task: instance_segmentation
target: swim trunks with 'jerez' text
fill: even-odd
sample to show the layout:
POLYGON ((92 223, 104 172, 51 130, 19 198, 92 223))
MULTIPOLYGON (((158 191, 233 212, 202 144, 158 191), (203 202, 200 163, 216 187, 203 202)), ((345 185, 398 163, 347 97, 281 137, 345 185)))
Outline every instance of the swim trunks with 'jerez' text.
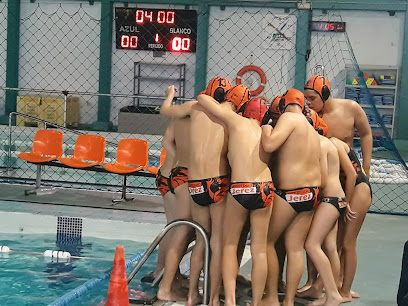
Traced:
POLYGON ((320 189, 319 187, 303 187, 291 190, 276 189, 275 194, 284 199, 291 205, 294 210, 298 213, 305 211, 310 211, 317 208, 319 203, 318 196, 320 189))
POLYGON ((274 194, 274 187, 273 182, 269 181, 267 182, 231 182, 230 189, 229 189, 231 194, 238 203, 248 210, 254 210, 270 206, 273 200, 274 194))

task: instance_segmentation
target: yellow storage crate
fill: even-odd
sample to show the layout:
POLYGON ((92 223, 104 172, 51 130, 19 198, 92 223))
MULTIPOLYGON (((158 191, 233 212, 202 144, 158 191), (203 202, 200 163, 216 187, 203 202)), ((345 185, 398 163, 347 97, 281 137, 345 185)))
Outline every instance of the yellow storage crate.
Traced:
MULTIPOLYGON (((41 118, 41 97, 27 96, 17 96, 17 112, 25 114, 37 118, 41 118)), ((20 116, 17 116, 16 122, 17 126, 27 126, 43 128, 44 125, 41 122, 20 116)))
MULTIPOLYGON (((17 96, 17 112, 25 114, 63 126, 64 124, 64 99, 62 98, 27 96, 17 96)), ((79 97, 67 97, 66 114, 66 126, 77 128, 79 124, 79 97)), ((44 124, 38 121, 27 118, 21 116, 17 116, 17 126, 27 126, 43 128, 44 124)))
POLYGON ((80 118, 79 109, 79 97, 68 97, 67 100, 67 104, 66 123, 67 127, 71 127, 76 128, 78 127, 80 118))
POLYGON ((62 126, 64 125, 64 99, 60 98, 53 98, 48 97, 44 98, 41 98, 40 111, 40 118, 49 122, 55 123, 62 126))

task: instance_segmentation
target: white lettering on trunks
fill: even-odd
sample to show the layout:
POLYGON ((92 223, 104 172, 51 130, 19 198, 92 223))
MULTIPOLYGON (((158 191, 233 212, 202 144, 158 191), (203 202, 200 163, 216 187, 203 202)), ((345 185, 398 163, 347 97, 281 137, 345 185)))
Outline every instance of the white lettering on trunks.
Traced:
POLYGON ((303 202, 311 200, 313 198, 313 194, 311 193, 307 193, 302 195, 296 194, 286 194, 285 197, 288 202, 303 202))

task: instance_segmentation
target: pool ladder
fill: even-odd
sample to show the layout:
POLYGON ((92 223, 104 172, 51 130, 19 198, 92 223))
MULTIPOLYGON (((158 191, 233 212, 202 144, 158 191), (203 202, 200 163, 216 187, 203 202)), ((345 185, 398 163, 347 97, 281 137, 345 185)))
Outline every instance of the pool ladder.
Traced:
POLYGON ((208 284, 209 276, 208 278, 209 265, 209 261, 210 245, 208 236, 204 229, 197 223, 192 221, 182 220, 175 220, 165 226, 148 248, 145 252, 141 259, 140 259, 132 270, 127 278, 128 284, 134 277, 146 261, 169 230, 176 226, 183 225, 187 225, 193 227, 196 231, 200 233, 203 238, 205 246, 204 253, 204 262, 203 273, 204 277, 203 286, 203 305, 208 305, 208 284))

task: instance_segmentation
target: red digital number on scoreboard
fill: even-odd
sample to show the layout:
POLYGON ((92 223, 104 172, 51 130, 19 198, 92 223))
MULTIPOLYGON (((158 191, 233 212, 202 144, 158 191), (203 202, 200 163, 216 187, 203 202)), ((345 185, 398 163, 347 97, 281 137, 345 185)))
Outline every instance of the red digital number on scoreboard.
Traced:
POLYGON ((138 45, 138 38, 139 37, 135 36, 122 35, 121 37, 121 41, 120 43, 122 48, 126 49, 130 48, 131 49, 137 49, 138 45))
POLYGON ((176 37, 173 38, 171 42, 171 50, 174 51, 190 51, 191 43, 191 39, 189 38, 185 38, 176 36, 176 37))
POLYGON ((147 22, 156 22, 160 24, 164 24, 173 25, 175 22, 175 12, 173 11, 158 11, 156 16, 155 17, 153 11, 137 10, 135 14, 135 20, 137 24, 144 24, 145 20, 147 22))

